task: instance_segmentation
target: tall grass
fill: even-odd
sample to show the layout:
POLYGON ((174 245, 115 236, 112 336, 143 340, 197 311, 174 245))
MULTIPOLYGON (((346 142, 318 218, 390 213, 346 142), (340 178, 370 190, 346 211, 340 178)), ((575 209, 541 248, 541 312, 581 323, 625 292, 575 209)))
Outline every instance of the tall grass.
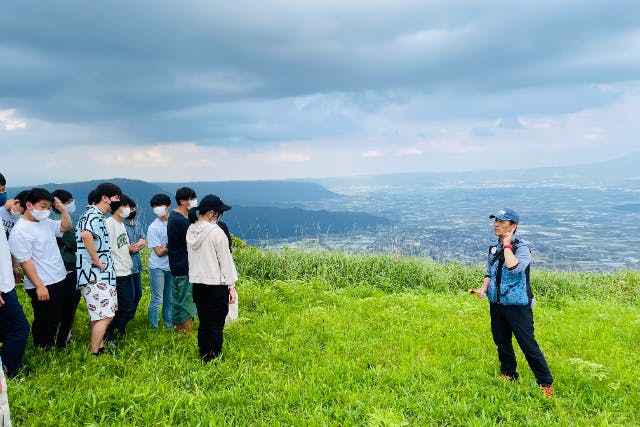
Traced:
MULTIPOLYGON (((556 399, 544 399, 522 357, 518 354, 520 381, 515 383, 500 382, 497 358, 491 338, 487 305, 462 291, 481 282, 483 270, 454 264, 440 265, 424 260, 377 256, 370 257, 329 253, 263 252, 247 246, 233 250, 242 279, 238 285, 241 303, 239 320, 225 329, 224 358, 206 366, 198 360, 196 337, 147 328, 148 283, 145 277, 143 302, 115 354, 93 357, 88 352, 88 320, 84 307, 79 307, 72 345, 60 352, 36 352, 29 343, 23 373, 8 385, 14 425, 45 426, 134 426, 290 425, 294 426, 553 425, 638 425, 640 404, 639 375, 640 309, 637 305, 638 274, 626 271, 612 275, 538 272, 536 278, 540 304, 536 311, 536 333, 556 380, 556 399)), ((19 293, 29 319, 32 314, 22 289, 19 293)))
MULTIPOLYGON (((264 281, 277 280, 320 280, 338 287, 349 287, 359 285, 366 285, 387 291, 395 291, 421 288, 439 292, 453 292, 479 287, 483 279, 484 266, 469 267, 455 262, 444 264, 425 259, 384 255, 358 255, 324 251, 304 252, 287 249, 276 251, 265 251, 252 247, 242 246, 233 254, 239 265, 240 275, 264 281)), ((532 285, 537 296, 541 297, 556 298, 566 297, 584 299, 613 300, 631 302, 640 302, 640 273, 626 270, 614 273, 586 273, 547 271, 536 270, 534 262, 532 266, 532 285)))

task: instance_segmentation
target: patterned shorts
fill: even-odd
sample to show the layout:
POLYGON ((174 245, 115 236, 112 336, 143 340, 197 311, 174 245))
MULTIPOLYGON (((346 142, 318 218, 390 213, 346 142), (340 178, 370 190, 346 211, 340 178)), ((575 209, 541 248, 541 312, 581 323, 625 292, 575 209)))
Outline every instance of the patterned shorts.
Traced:
POLYGON ((85 301, 91 321, 99 320, 114 317, 118 307, 117 292, 116 287, 102 282, 95 283, 91 283, 83 287, 81 291, 85 301))

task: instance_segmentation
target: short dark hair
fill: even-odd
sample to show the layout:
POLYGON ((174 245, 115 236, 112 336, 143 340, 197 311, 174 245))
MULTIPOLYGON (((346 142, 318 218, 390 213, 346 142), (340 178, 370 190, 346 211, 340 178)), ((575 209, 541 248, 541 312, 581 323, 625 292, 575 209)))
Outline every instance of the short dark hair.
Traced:
POLYGON ((127 206, 131 207, 131 205, 132 199, 128 196, 126 194, 122 194, 120 197, 120 206, 127 206))
POLYGON ((103 195, 109 198, 117 196, 122 196, 122 191, 118 185, 111 183, 101 183, 95 188, 96 194, 96 198, 98 202, 99 202, 103 195))
POLYGON ((26 199, 30 192, 30 190, 24 190, 20 192, 13 198, 19 201, 21 207, 25 209, 26 209, 26 199))
POLYGON ((150 203, 151 208, 158 206, 167 206, 171 205, 171 200, 169 196, 165 194, 156 194, 151 198, 150 203))
POLYGON ((137 208, 137 204, 135 200, 133 198, 129 197, 129 207, 133 208, 137 208))
POLYGON ((188 200, 196 198, 196 192, 192 188, 186 187, 180 187, 176 192, 175 199, 177 204, 179 205, 181 200, 188 200))
POLYGON ((3 174, 1 172, 0 174, 0 185, 6 185, 6 180, 3 174))
POLYGON ((26 197, 26 201, 32 204, 42 201, 48 201, 52 203, 54 202, 54 197, 49 191, 44 188, 34 188, 29 191, 26 197))
POLYGON ((73 194, 68 191, 64 189, 57 189, 51 193, 53 196, 58 198, 62 203, 65 203, 72 199, 73 199, 73 194))
POLYGON ((98 198, 96 189, 90 191, 87 197, 87 200, 89 205, 93 205, 97 203, 99 200, 99 196, 98 198))

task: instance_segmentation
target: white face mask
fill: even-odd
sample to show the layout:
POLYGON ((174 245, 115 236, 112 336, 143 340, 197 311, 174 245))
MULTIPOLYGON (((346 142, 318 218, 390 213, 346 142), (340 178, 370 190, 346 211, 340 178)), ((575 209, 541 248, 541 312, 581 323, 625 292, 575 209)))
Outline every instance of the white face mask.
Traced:
POLYGON ((76 210, 76 206, 74 201, 73 201, 67 205, 66 204, 66 208, 69 214, 71 214, 75 212, 76 210))
POLYGON ((157 206, 153 208, 153 212, 159 217, 164 217, 167 213, 167 207, 161 206, 157 206))
POLYGON ((11 210, 11 215, 12 213, 13 217, 17 219, 21 217, 21 213, 18 211, 11 210))
POLYGON ((198 199, 196 198, 189 201, 189 207, 190 209, 195 208, 198 206, 198 199))
POLYGON ((118 215, 123 219, 127 219, 131 212, 131 209, 128 207, 124 208, 122 208, 121 213, 118 215))
POLYGON ((31 214, 36 220, 41 221, 42 221, 48 218, 51 212, 52 211, 48 209, 46 210, 38 210, 34 208, 31 212, 31 214))

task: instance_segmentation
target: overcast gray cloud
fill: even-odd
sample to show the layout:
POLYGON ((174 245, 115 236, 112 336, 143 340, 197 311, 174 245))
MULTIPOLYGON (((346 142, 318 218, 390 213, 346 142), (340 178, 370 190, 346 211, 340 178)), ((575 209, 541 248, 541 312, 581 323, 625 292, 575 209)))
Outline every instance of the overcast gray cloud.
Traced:
MULTIPOLYGON (((563 160, 567 163, 589 161, 633 150, 638 132, 637 115, 640 67, 640 3, 625 1, 491 1, 287 1, 235 2, 183 1, 91 2, 62 0, 54 2, 3 2, 0 20, 0 140, 3 156, 0 169, 20 183, 132 174, 130 160, 136 158, 138 178, 165 179, 158 171, 171 166, 164 159, 179 159, 186 165, 194 153, 216 169, 221 178, 260 178, 472 168, 499 160, 505 144, 517 141, 521 165, 544 165, 563 160), (30 176, 14 164, 35 150, 51 161, 30 176), (78 156, 99 149, 112 156, 106 172, 77 161, 78 156)), ((176 178, 204 179, 180 163, 176 178)))

